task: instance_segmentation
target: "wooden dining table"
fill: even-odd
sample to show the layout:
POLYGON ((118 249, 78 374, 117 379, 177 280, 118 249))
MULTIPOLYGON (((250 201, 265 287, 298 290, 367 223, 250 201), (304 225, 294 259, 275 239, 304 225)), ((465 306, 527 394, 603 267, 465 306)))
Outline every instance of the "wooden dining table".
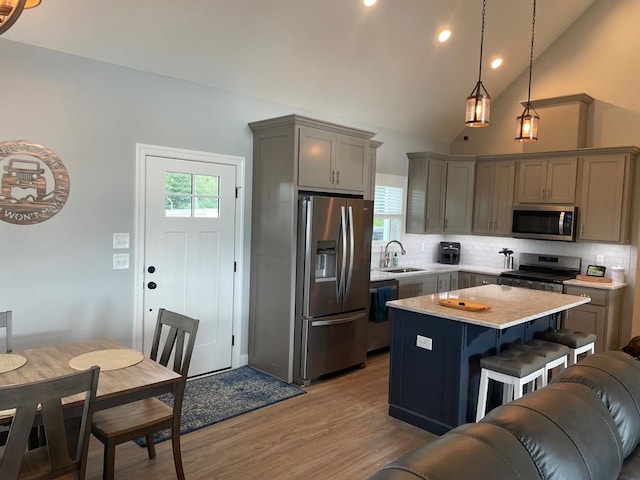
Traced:
MULTIPOLYGON (((99 410, 170 392, 180 380, 181 375, 145 356, 139 363, 119 369, 100 371, 95 408, 99 410)), ((79 371, 68 365, 71 359, 80 355, 101 350, 128 348, 111 339, 96 339, 13 352, 26 358, 27 362, 19 368, 0 374, 0 386, 4 386, 31 382, 48 379, 79 371)), ((82 394, 64 399, 65 408, 82 408, 82 394)))

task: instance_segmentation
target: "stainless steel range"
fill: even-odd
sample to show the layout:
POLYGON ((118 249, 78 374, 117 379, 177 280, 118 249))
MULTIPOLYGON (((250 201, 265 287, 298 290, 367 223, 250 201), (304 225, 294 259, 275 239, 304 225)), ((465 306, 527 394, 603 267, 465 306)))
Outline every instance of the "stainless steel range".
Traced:
POLYGON ((575 278, 580 273, 581 265, 581 257, 576 257, 541 254, 525 253, 521 253, 519 259, 519 270, 503 272, 500 276, 499 283, 503 285, 549 291, 563 293, 563 281, 575 278))

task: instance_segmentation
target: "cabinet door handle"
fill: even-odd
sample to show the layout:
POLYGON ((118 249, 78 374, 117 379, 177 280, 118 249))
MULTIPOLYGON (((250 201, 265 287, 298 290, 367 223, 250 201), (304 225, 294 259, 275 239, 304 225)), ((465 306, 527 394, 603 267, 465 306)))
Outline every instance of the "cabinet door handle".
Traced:
POLYGON ((334 184, 335 184, 335 170, 332 170, 331 175, 331 183, 334 184))
POLYGON ((491 230, 492 230, 492 222, 493 224, 492 220, 489 220, 488 223, 488 229, 491 230))
POLYGON ((340 182, 340 171, 338 170, 336 170, 336 184, 339 184, 340 182))

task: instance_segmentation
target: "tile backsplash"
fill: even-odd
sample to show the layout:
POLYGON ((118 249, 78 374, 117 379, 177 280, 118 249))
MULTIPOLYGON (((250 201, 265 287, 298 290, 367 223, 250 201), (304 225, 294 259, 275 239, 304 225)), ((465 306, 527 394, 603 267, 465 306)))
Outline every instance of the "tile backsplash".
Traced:
MULTIPOLYGON (((610 267, 622 265, 628 273, 630 268, 630 257, 631 249, 630 245, 616 245, 593 243, 547 241, 471 235, 427 235, 405 234, 400 240, 403 244, 407 253, 399 258, 399 266, 409 266, 413 264, 437 263, 437 254, 440 241, 461 242, 461 264, 495 268, 504 268, 504 255, 497 253, 504 247, 514 251, 514 269, 519 267, 519 253, 539 253, 568 256, 579 256, 582 260, 582 266, 581 273, 585 273, 587 266, 591 264, 596 264, 596 256, 601 255, 605 258, 603 264, 607 269, 606 277, 611 275, 610 267)), ((379 267, 381 251, 384 247, 374 245, 372 253, 372 267, 379 267)), ((398 251, 398 245, 391 245, 389 249, 392 253, 398 251)))

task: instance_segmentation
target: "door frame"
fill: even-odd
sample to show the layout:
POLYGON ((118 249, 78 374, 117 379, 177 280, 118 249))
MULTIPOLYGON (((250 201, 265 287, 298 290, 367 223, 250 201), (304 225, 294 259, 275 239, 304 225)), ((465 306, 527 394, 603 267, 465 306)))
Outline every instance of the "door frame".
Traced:
POLYGON ((143 345, 144 315, 144 263, 146 196, 146 173, 147 157, 151 156, 192 161, 215 163, 234 166, 236 170, 235 186, 236 190, 235 241, 234 245, 236 269, 233 281, 234 294, 233 299, 232 331, 235 341, 232 347, 232 369, 247 363, 242 361, 242 345, 246 343, 242 335, 242 327, 245 314, 243 310, 242 293, 242 287, 244 283, 244 260, 245 256, 244 245, 244 224, 245 210, 244 191, 246 158, 242 157, 176 148, 136 143, 136 191, 134 229, 135 233, 133 249, 134 260, 133 264, 134 272, 134 303, 133 348, 142 351, 143 345))

